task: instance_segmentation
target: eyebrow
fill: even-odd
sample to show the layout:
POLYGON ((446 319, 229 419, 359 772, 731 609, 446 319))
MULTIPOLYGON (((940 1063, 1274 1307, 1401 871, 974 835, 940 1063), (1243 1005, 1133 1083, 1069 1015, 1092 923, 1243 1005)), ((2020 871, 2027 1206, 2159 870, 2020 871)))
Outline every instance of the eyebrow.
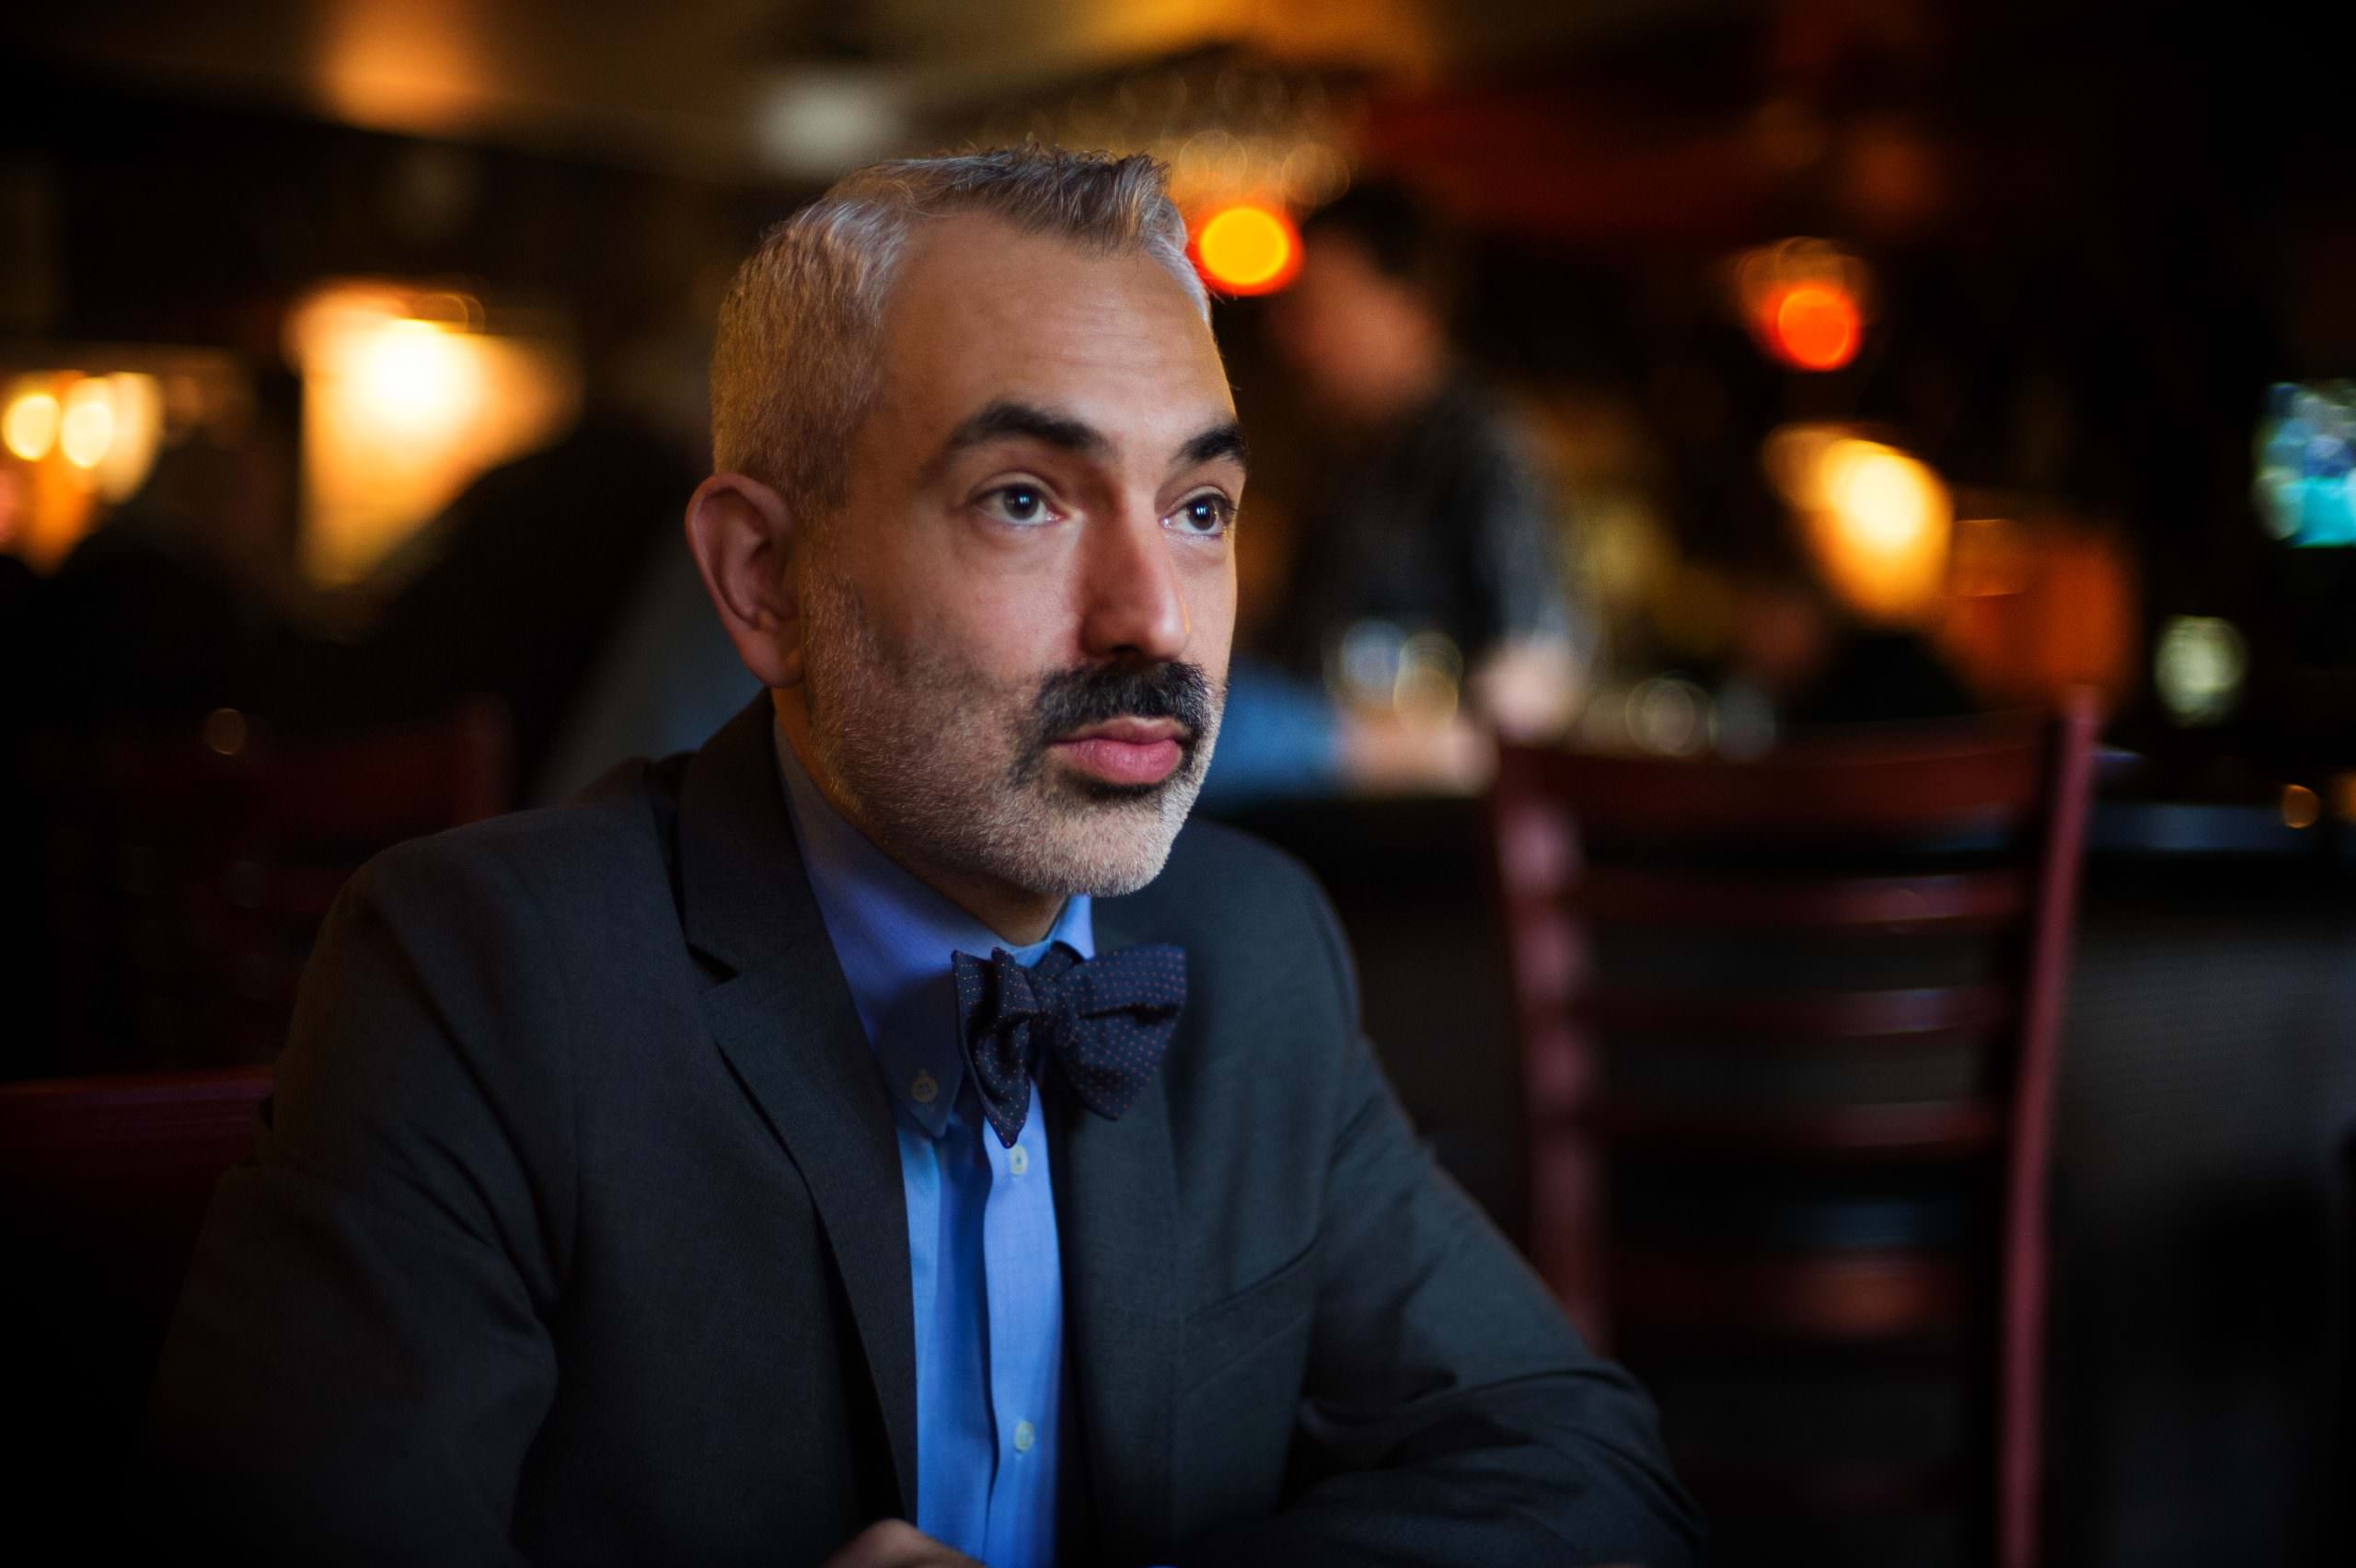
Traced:
POLYGON ((1172 467, 1191 467, 1223 458, 1233 461, 1239 467, 1248 468, 1248 446, 1241 425, 1230 419, 1212 426, 1195 436, 1182 447, 1172 467))
POLYGON ((1084 456, 1103 457, 1112 450, 1109 439, 1094 427, 1076 418, 1010 399, 999 399, 963 420, 951 432, 930 467, 938 470, 963 451, 998 440, 1011 437, 1026 438, 1084 456))
MULTIPOLYGON (((1110 455, 1114 444, 1103 432, 1079 418, 1011 399, 997 399, 964 420, 952 432, 928 468, 937 473, 959 454, 976 446, 1005 438, 1023 438, 1096 460, 1110 455)), ((1172 462, 1173 469, 1225 458, 1245 467, 1248 448, 1240 424, 1230 419, 1213 425, 1184 443, 1172 462)))

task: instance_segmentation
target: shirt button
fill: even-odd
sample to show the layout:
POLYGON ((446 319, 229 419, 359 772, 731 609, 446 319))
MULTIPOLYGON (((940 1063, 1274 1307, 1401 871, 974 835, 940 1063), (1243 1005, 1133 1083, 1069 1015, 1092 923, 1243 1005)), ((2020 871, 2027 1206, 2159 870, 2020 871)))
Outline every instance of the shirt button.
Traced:
POLYGON ((939 1083, 930 1073, 920 1071, 912 1081, 909 1091, 912 1099, 920 1105, 929 1105, 933 1102, 939 1093, 939 1083))
POLYGON ((1012 1175, 1019 1177, 1026 1173, 1029 1166, 1027 1151, 1018 1145, 1008 1151, 1008 1161, 1009 1169, 1012 1175))
POLYGON ((1026 1453, 1034 1446, 1036 1435, 1033 1423, 1027 1421, 1018 1421, 1014 1428, 1013 1444, 1018 1453, 1026 1453))

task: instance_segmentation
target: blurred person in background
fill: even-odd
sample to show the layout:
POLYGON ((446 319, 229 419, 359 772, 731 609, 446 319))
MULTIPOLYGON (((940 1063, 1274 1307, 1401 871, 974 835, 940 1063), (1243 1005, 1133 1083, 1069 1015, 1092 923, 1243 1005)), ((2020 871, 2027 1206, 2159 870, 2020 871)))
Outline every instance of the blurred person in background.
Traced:
POLYGON ((268 705, 292 728, 318 732, 432 718, 479 692, 498 698, 510 722, 515 778, 527 791, 537 782, 583 692, 586 679, 668 542, 664 522, 694 485, 693 467, 677 444, 627 409, 594 400, 576 425, 550 446, 492 468, 475 480, 418 536, 414 573, 354 643, 308 643, 279 668, 268 705))
MULTIPOLYGON (((1266 621, 1265 663, 1242 662, 1231 698, 1231 724, 1247 745, 1265 711, 1280 715, 1299 739, 1296 781, 1375 788, 1474 789, 1486 778, 1488 732, 1530 740, 1560 732, 1577 695, 1574 615, 1568 603, 1555 502, 1530 456, 1449 342, 1440 240, 1432 220, 1402 187, 1371 182, 1356 187, 1303 224, 1303 263, 1296 281, 1269 302, 1272 340, 1324 425, 1326 488, 1305 505, 1288 582, 1266 621), (1342 701, 1321 718, 1320 706, 1361 628, 1387 628, 1398 646, 1439 647, 1461 676, 1463 709, 1441 721, 1342 701)), ((1275 756, 1266 759, 1266 792, 1281 792, 1287 782, 1275 756)), ((1257 781, 1233 777, 1238 791, 1257 781)))

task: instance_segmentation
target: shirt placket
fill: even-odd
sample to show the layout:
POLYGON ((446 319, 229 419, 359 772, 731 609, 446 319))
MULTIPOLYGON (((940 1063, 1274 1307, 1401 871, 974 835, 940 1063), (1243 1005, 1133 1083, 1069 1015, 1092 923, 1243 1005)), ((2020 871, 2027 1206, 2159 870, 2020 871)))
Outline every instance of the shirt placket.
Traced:
POLYGON ((998 1462, 991 1488, 987 1535, 993 1564, 1044 1561, 1044 1549, 1052 1540, 1054 1426, 1060 1372, 1061 1292, 1056 1282, 1056 1222, 1049 1193, 1044 1110, 1034 1086, 1032 1108, 1016 1143, 1010 1148, 989 1136, 981 1140, 992 1178, 984 1217, 989 1375, 998 1462))

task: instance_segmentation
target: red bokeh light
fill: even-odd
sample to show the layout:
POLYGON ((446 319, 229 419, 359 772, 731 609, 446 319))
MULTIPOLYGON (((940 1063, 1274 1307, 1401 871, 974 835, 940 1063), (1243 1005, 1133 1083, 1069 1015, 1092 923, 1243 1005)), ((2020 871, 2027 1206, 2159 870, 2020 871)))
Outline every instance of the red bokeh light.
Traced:
POLYGON ((1780 291, 1770 300, 1765 336, 1771 350, 1784 362, 1799 369, 1819 372, 1836 370, 1854 361, 1861 343, 1864 317, 1856 301, 1846 290, 1829 282, 1805 282, 1780 291))

